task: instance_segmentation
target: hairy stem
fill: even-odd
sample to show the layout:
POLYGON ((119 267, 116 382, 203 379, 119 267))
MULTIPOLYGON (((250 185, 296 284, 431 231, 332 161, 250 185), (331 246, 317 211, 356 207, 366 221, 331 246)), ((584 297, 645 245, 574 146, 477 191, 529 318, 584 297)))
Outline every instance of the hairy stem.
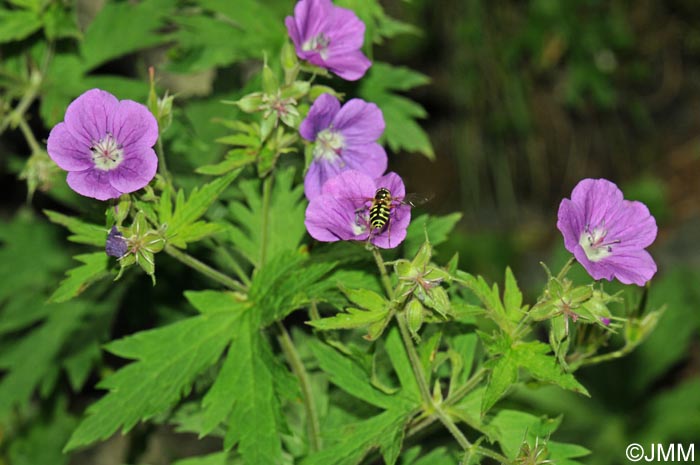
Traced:
POLYGON ((280 332, 279 341, 288 363, 300 383, 303 405, 306 413, 309 444, 310 451, 314 452, 322 449, 322 443, 320 427, 320 423, 308 374, 292 340, 288 332, 282 323, 277 322, 277 326, 280 332))
POLYGON ((394 290, 387 272, 382 256, 377 247, 372 247, 372 252, 376 263, 379 270, 382 282, 388 297, 392 300, 394 299, 394 290))
POLYGON ((23 116, 20 116, 18 122, 18 126, 23 134, 25 139, 31 150, 32 154, 40 153, 42 150, 29 126, 23 116))
MULTIPOLYGON (((454 422, 442 409, 441 405, 435 403, 430 393, 430 389, 423 370, 422 365, 409 331, 403 312, 397 312, 396 317, 402 339, 408 355, 411 366, 423 400, 425 410, 430 412, 437 417, 453 436, 463 449, 467 450, 471 447, 471 443, 467 439, 454 422)), ((395 293, 389 277, 387 273, 385 264, 381 255, 376 246, 372 251, 380 273, 383 284, 390 299, 394 300, 395 293)))
POLYGON ((182 263, 230 289, 243 292, 247 292, 247 288, 244 285, 186 253, 170 245, 167 245, 164 250, 166 253, 182 263))

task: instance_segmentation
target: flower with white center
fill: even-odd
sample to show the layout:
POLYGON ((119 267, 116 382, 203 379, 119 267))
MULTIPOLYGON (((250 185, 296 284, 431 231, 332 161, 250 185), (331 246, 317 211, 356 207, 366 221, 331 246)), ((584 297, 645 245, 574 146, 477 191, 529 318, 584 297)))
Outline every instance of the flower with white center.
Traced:
POLYGON ((101 200, 111 199, 141 189, 151 181, 155 175, 158 163, 153 147, 158 137, 158 126, 154 117, 144 105, 130 100, 119 100, 108 92, 98 89, 91 89, 75 99, 67 108, 64 120, 51 130, 47 143, 47 152, 57 165, 68 172, 67 183, 76 193, 101 200))
POLYGON ((559 208, 557 226, 564 236, 565 246, 594 279, 617 279, 625 284, 635 284, 641 286, 650 280, 657 270, 656 264, 650 254, 645 250, 654 240, 657 234, 656 221, 642 202, 625 200, 621 191, 614 183, 604 179, 584 179, 577 184, 572 193, 571 199, 563 199, 559 208))
POLYGON ((309 200, 318 195, 326 181, 344 171, 352 169, 365 173, 371 178, 376 178, 382 175, 387 167, 387 156, 385 150, 377 141, 384 130, 385 124, 381 110, 374 104, 358 99, 353 99, 347 102, 341 107, 339 100, 330 94, 323 94, 316 99, 299 128, 302 137, 315 143, 313 150, 313 159, 304 180, 305 194, 309 200))

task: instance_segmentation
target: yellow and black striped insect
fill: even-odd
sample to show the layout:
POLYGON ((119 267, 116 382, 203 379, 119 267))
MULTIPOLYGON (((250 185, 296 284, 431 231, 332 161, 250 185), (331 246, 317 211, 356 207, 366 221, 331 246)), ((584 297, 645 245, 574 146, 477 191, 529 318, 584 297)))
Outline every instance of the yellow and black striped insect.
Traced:
POLYGON ((371 230, 381 230, 386 226, 390 219, 393 198, 389 190, 383 187, 376 190, 369 212, 369 221, 371 230))
POLYGON ((414 194, 409 194, 402 198, 393 197, 390 190, 384 187, 380 187, 376 191, 374 196, 371 200, 368 217, 371 235, 379 233, 389 226, 390 229, 393 210, 399 205, 408 205, 412 207, 427 202, 430 198, 414 194))

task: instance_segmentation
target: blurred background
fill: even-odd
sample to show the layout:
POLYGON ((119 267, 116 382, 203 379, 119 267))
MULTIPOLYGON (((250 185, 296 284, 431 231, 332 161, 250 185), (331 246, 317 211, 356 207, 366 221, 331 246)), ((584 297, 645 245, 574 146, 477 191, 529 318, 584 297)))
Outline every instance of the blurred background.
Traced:
MULTIPOLYGON (((404 176, 408 190, 434 196, 424 209, 434 214, 461 212, 463 218, 436 260, 445 261, 458 251, 462 268, 499 282, 508 264, 533 300, 546 280, 540 260, 555 270, 568 258, 556 226, 557 207, 581 178, 604 177, 618 183, 627 198, 644 201, 657 219, 660 234, 650 250, 660 268, 646 295, 644 310, 668 306, 653 336, 631 355, 606 365, 584 368, 579 374, 593 396, 589 400, 555 388, 521 389, 509 402, 530 405, 534 412, 564 417, 555 439, 583 444, 594 453, 582 462, 598 465, 621 463, 627 443, 695 442, 700 447, 700 135, 700 10, 696 0, 410 0, 381 0, 387 15, 416 26, 375 47, 373 59, 415 69, 431 79, 406 93, 426 110, 417 114, 432 143, 436 161, 403 150, 390 155, 391 169, 404 176)), ((175 171, 191 172, 191 166, 215 161, 223 149, 210 142, 218 135, 204 124, 223 98, 236 97, 251 70, 259 70, 259 56, 239 56, 236 66, 222 66, 214 71, 164 44, 101 64, 89 76, 114 75, 133 78, 141 83, 138 89, 123 81, 112 81, 121 98, 136 98, 144 92, 145 64, 175 59, 175 65, 158 68, 159 83, 188 101, 180 108, 168 140, 175 171), (184 139, 198 137, 195 151, 184 139)), ((16 250, 39 247, 44 259, 27 266, 28 272, 46 273, 46 287, 60 277, 70 259, 45 244, 66 244, 60 229, 8 221, 22 211, 38 212, 45 207, 71 210, 79 206, 62 203, 69 195, 56 188, 49 197, 38 190, 28 207, 26 181, 17 179, 27 160, 28 149, 19 131, 6 131, 0 140, 0 218, 7 223, 0 238, 4 242, 18 233, 29 236, 16 250)), ((145 283, 122 305, 139 305, 133 295, 145 302, 161 302, 160 321, 166 320, 174 298, 145 283)), ((79 29, 90 23, 105 2, 80 1, 74 6, 79 29)), ((156 323, 152 316, 133 316, 112 326, 122 335, 156 323)), ((31 127, 45 138, 51 116, 34 104, 29 110, 31 127)), ((290 12, 293 2, 271 2, 281 18, 290 12)), ((9 279, 10 270, 3 270, 0 276, 9 279)))

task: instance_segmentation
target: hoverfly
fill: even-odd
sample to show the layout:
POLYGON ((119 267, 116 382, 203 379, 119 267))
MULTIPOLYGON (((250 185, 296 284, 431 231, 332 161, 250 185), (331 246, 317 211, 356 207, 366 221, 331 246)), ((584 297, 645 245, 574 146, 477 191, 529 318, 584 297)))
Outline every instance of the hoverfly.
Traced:
MULTIPOLYGON (((375 235, 380 233, 387 229, 389 236, 389 244, 391 240, 390 231, 392 218, 395 214, 397 208, 401 205, 406 205, 413 207, 420 205, 430 200, 430 197, 412 193, 407 195, 402 198, 394 197, 388 188, 381 187, 377 189, 373 198, 366 200, 371 203, 367 220, 370 231, 368 241, 375 235)), ((357 213, 361 212, 365 209, 360 209, 357 213)))

